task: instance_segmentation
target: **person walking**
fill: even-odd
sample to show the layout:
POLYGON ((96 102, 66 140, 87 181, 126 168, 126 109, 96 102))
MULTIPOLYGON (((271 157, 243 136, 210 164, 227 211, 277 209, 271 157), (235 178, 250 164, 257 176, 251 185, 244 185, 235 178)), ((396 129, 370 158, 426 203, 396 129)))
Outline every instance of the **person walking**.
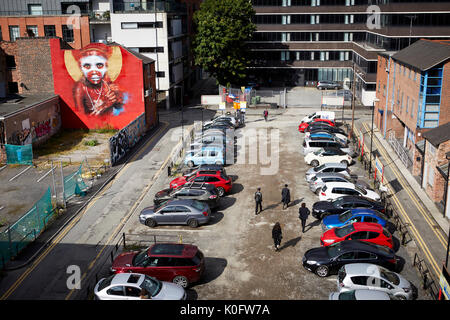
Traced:
POLYGON ((285 209, 289 206, 290 198, 290 191, 287 184, 285 184, 283 190, 282 188, 281 196, 282 196, 283 210, 285 209))
POLYGON ((274 243, 275 251, 278 251, 281 243, 282 237, 282 233, 281 226, 279 222, 276 222, 272 230, 272 236, 274 243))
POLYGON ((305 203, 302 203, 300 208, 299 209, 299 219, 301 220, 302 228, 302 233, 305 233, 305 230, 306 222, 310 213, 310 210, 307 208, 305 203))
POLYGON ((255 211, 255 215, 259 215, 257 214, 262 211, 263 211, 262 206, 262 196, 261 189, 262 188, 258 187, 256 192, 255 193, 255 197, 254 195, 256 206, 255 211), (259 208, 259 212, 258 211, 259 208))
POLYGON ((263 114, 264 116, 265 121, 267 121, 268 114, 268 110, 266 109, 263 114))

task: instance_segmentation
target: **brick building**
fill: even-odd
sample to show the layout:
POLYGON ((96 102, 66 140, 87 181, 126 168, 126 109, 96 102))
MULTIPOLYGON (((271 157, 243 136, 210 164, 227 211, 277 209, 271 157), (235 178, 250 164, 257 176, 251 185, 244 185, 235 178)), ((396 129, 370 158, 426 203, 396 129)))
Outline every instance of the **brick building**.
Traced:
POLYGON ((423 175, 423 167, 424 143, 422 135, 426 132, 450 121, 450 41, 421 39, 410 46, 397 52, 386 52, 378 55, 378 60, 376 97, 380 100, 375 106, 374 125, 379 128, 386 139, 401 146, 399 149, 404 160, 404 164, 411 170, 414 175, 419 177, 423 175))

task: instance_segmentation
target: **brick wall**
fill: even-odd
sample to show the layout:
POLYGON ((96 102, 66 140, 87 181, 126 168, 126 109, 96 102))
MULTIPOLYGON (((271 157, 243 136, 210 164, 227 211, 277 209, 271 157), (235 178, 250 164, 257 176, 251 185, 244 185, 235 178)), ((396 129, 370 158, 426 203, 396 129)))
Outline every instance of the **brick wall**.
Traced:
POLYGON ((441 174, 436 167, 444 164, 449 160, 446 160, 445 154, 450 151, 450 140, 440 144, 438 148, 436 148, 435 154, 432 154, 428 144, 427 146, 425 158, 425 163, 428 164, 429 171, 433 170, 434 174, 434 178, 431 185, 428 180, 429 172, 424 179, 426 179, 425 184, 426 184, 425 189, 427 193, 431 200, 435 202, 440 202, 444 200, 445 182, 446 182, 444 178, 441 174))
POLYGON ((443 77, 441 97, 441 102, 439 120, 439 125, 447 124, 450 120, 450 61, 444 65, 443 72, 443 77))
MULTIPOLYGON (((1 65, 1 67, 6 77, 7 92, 11 92, 11 89, 8 84, 10 82, 16 82, 20 85, 21 80, 20 73, 20 65, 18 64, 17 57, 18 48, 17 47, 17 43, 15 42, 0 41, 0 47, 6 56, 7 55, 13 56, 15 59, 16 64, 16 68, 14 69, 9 69, 6 64, 6 63, 1 65)), ((18 89, 19 89, 19 93, 21 93, 21 89, 19 85, 18 89)))

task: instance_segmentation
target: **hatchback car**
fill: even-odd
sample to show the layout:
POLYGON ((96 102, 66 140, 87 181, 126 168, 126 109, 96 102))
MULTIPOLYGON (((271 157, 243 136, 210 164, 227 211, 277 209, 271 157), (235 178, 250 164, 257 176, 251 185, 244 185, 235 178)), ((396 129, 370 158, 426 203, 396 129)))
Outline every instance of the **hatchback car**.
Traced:
POLYGON ((222 173, 226 174, 226 169, 222 166, 224 165, 208 164, 203 164, 192 168, 188 168, 183 171, 183 176, 189 177, 199 172, 211 174, 222 173))
POLYGON ((140 295, 143 288, 149 293, 149 300, 186 300, 186 293, 183 287, 173 283, 162 281, 144 274, 134 273, 121 273, 112 275, 106 278, 101 278, 94 288, 95 298, 99 300, 141 300, 140 295))
POLYGON ((332 126, 327 124, 323 122, 313 122, 315 123, 311 123, 305 130, 305 133, 310 132, 310 133, 316 131, 325 131, 336 134, 336 133, 344 135, 346 135, 345 131, 342 129, 335 126, 332 126))
POLYGON ((315 119, 308 123, 304 122, 300 123, 299 127, 299 131, 302 133, 311 125, 318 123, 324 123, 330 126, 335 126, 334 122, 330 120, 318 118, 315 119))
POLYGON ((212 164, 223 165, 225 162, 225 152, 224 154, 225 149, 223 147, 209 146, 208 147, 204 147, 199 150, 187 151, 183 161, 185 165, 191 167, 203 164, 212 164))
POLYGON ((160 191, 155 194, 153 202, 155 206, 157 206, 166 201, 174 199, 182 200, 185 199, 191 199, 206 203, 211 209, 216 208, 219 204, 219 197, 217 193, 216 189, 213 185, 202 183, 189 183, 191 184, 186 184, 177 189, 165 189, 160 191))
POLYGON ((356 240, 373 243, 381 246, 385 246, 389 248, 393 249, 393 242, 392 235, 385 229, 380 225, 376 223, 362 222, 357 222, 349 224, 339 227, 338 227, 327 230, 323 233, 320 239, 321 246, 328 246, 342 241, 349 240, 356 240))
POLYGON ((115 273, 125 273, 132 272, 144 274, 154 277, 162 281, 169 281, 179 285, 185 288, 201 279, 205 269, 205 261, 204 256, 197 246, 188 244, 170 243, 157 243, 143 250, 127 252, 120 254, 112 263, 111 271, 115 273))
POLYGON ((210 219, 211 211, 208 205, 196 200, 169 200, 158 206, 152 206, 144 208, 140 213, 139 217, 139 221, 143 224, 149 227, 155 227, 158 225, 188 225, 192 228, 195 228, 202 224, 208 223, 210 219))
POLYGON ((330 172, 332 173, 320 173, 316 175, 310 180, 309 185, 310 190, 315 193, 318 194, 323 186, 327 183, 330 182, 351 182, 360 187, 369 189, 370 187, 366 182, 362 180, 358 180, 354 181, 354 180, 340 173, 336 173, 330 172))
POLYGON ((370 263, 383 266, 393 271, 397 269, 399 258, 395 254, 393 250, 383 246, 379 246, 371 243, 364 242, 357 240, 349 240, 347 241, 342 241, 330 246, 313 248, 306 251, 302 260, 303 267, 321 277, 325 277, 331 274, 336 274, 343 265, 351 263, 370 263))
POLYGON ((319 201, 314 203, 312 207, 312 216, 318 219, 322 219, 326 216, 336 214, 340 214, 350 209, 359 208, 367 208, 375 210, 385 214, 385 209, 384 205, 380 202, 371 200, 370 199, 358 196, 343 196, 330 201, 319 201))
POLYGON ((323 219, 321 223, 322 229, 324 231, 334 228, 343 226, 351 223, 358 222, 365 222, 376 223, 380 225, 384 228, 388 227, 388 218, 383 214, 375 210, 367 208, 354 208, 337 215, 331 215, 327 216, 323 219))
POLYGON ((309 132, 305 133, 305 138, 311 138, 312 140, 323 139, 331 140, 335 140, 345 145, 347 145, 349 142, 348 138, 344 135, 337 133, 332 133, 325 131, 314 131, 313 133, 309 132))
POLYGON ((390 295, 382 291, 375 290, 361 289, 353 290, 338 292, 332 292, 329 296, 329 300, 391 300, 390 295))
POLYGON ((345 195, 352 195, 364 197, 376 201, 380 201, 381 197, 374 191, 362 188, 357 186, 353 183, 345 182, 330 182, 325 184, 319 193, 319 198, 321 201, 328 200, 332 200, 345 195))
POLYGON ((227 176, 224 172, 220 171, 212 172, 205 173, 201 171, 199 171, 191 175, 179 177, 171 181, 169 187, 174 189, 179 187, 187 183, 193 183, 191 182, 200 183, 206 183, 214 185, 216 187, 218 195, 221 197, 230 192, 232 188, 232 182, 231 178, 227 176))
POLYGON ((342 163, 347 165, 350 165, 353 161, 350 155, 338 148, 322 148, 316 151, 308 153, 304 158, 305 162, 309 165, 316 167, 323 164, 328 163, 342 163))
POLYGON ((321 90, 328 89, 340 89, 341 87, 342 86, 338 83, 333 81, 329 81, 324 80, 320 81, 319 81, 317 85, 317 89, 321 90))
POLYGON ((378 265, 366 263, 354 263, 342 266, 338 272, 337 283, 337 287, 340 293, 349 292, 356 290, 369 290, 375 292, 383 292, 394 298, 401 300, 409 300, 416 299, 418 294, 417 288, 414 285, 399 274, 386 269, 378 265))
POLYGON ((308 169, 305 175, 306 182, 310 182, 312 178, 318 174, 323 173, 341 173, 339 174, 346 176, 344 177, 350 178, 351 176, 347 164, 341 163, 325 163, 325 164, 315 167, 308 169))

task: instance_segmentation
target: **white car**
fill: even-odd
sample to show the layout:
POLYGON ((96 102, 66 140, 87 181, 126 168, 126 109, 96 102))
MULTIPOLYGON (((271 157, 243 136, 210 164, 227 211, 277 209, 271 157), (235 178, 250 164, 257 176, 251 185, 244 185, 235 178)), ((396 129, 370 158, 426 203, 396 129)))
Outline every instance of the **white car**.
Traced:
POLYGON ((339 292, 333 292, 329 294, 329 300, 391 300, 390 295, 382 291, 365 289, 358 289, 356 290, 345 291, 339 292))
POLYGON ((362 188, 358 186, 353 183, 347 182, 328 182, 322 188, 319 194, 319 200, 321 201, 332 200, 342 196, 350 195, 357 196, 361 196, 376 201, 380 201, 380 195, 373 191, 368 189, 362 188))
POLYGON ((362 289, 385 292, 392 297, 403 300, 411 300, 417 298, 417 288, 411 283, 399 274, 391 271, 378 265, 366 263, 353 263, 342 266, 338 272, 337 285, 339 292, 346 292, 357 289, 362 289))
MULTIPOLYGON (((345 135, 338 133, 330 133, 326 131, 315 131, 314 134, 316 135, 320 134, 325 135, 330 135, 334 136, 340 141, 345 144, 349 144, 350 141, 349 140, 345 135)), ((305 132, 305 138, 310 137, 311 133, 312 132, 305 132)))
POLYGON ((304 158, 305 162, 309 165, 316 167, 326 163, 342 163, 348 165, 352 164, 352 158, 348 154, 341 150, 336 148, 330 148, 324 149, 322 148, 316 151, 308 153, 304 158))
POLYGON ((142 289, 144 288, 151 296, 151 300, 186 300, 186 292, 182 286, 169 282, 160 281, 155 278, 146 275, 135 273, 118 273, 102 279, 97 283, 94 289, 94 292, 96 299, 103 300, 141 300, 140 295, 142 289))

